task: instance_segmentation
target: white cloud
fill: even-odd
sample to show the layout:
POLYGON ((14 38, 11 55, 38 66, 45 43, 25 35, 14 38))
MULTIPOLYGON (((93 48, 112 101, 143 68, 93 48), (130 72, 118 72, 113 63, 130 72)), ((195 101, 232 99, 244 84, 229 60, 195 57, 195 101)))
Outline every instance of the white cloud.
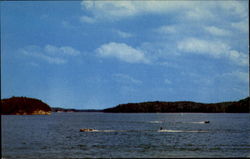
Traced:
POLYGON ((120 82, 121 83, 125 83, 130 84, 128 83, 132 84, 130 83, 135 84, 140 84, 143 82, 141 81, 136 79, 126 74, 117 73, 119 74, 114 74, 113 77, 115 77, 116 81, 120 82))
POLYGON ((248 23, 249 25, 248 19, 244 19, 246 20, 243 20, 239 22, 235 22, 231 24, 231 26, 241 31, 242 32, 244 32, 248 33, 249 31, 249 27, 248 23))
POLYGON ((206 31, 213 35, 218 36, 227 36, 231 35, 231 32, 227 30, 223 29, 213 26, 208 26, 204 28, 206 31))
POLYGON ((118 1, 82 1, 81 5, 83 10, 87 10, 90 11, 95 19, 104 19, 102 18, 113 20, 119 20, 120 18, 129 17, 142 14, 152 13, 156 14, 174 11, 177 9, 186 8, 190 8, 191 5, 192 7, 193 2, 189 2, 167 1, 118 1))
POLYGON ((131 1, 116 1, 118 2, 112 1, 82 1, 81 5, 84 10, 86 9, 90 11, 94 14, 94 17, 103 17, 107 18, 118 17, 127 16, 135 14, 136 10, 131 1))
POLYGON ((214 57, 219 57, 230 49, 230 47, 226 44, 222 42, 218 41, 209 41, 193 38, 188 38, 184 40, 179 42, 177 47, 178 47, 179 50, 186 52, 201 54, 209 54, 213 56, 214 57))
POLYGON ((169 34, 173 33, 177 33, 177 30, 175 26, 161 26, 161 27, 155 30, 156 31, 160 33, 169 34))
POLYGON ((206 9, 211 7, 204 8, 206 7, 202 6, 197 5, 197 7, 196 5, 193 9, 189 9, 185 14, 185 17, 189 19, 190 20, 201 20, 205 18, 208 19, 214 18, 214 16, 212 12, 208 9, 206 9))
POLYGON ((125 32, 118 30, 113 30, 114 32, 122 38, 130 38, 134 36, 133 34, 126 32, 125 32))
POLYGON ((42 59, 50 63, 51 64, 65 64, 67 61, 64 59, 57 57, 52 57, 42 54, 38 54, 37 57, 42 59))
POLYGON ((58 48, 54 46, 50 45, 46 45, 44 49, 46 50, 44 51, 48 53, 55 54, 58 50, 58 48))
POLYGON ((241 18, 245 18, 248 17, 248 3, 250 2, 246 1, 221 1, 217 2, 221 9, 222 9, 228 13, 230 15, 237 15, 241 17, 241 18))
POLYGON ((74 56, 78 55, 81 53, 79 51, 72 48, 72 47, 66 46, 64 46, 57 49, 60 51, 64 54, 74 56))
POLYGON ((166 61, 162 62, 158 62, 158 65, 164 66, 165 67, 178 69, 181 68, 181 67, 182 66, 177 63, 170 61, 172 62, 166 61))
POLYGON ((145 56, 145 55, 141 50, 133 48, 133 47, 126 45, 128 44, 120 43, 111 42, 107 44, 104 44, 101 46, 96 50, 97 54, 101 57, 113 57, 118 59, 122 61, 124 61, 130 63, 149 63, 149 61, 145 56))
POLYGON ((61 55, 59 54, 63 55, 67 55, 74 56, 81 54, 80 53, 79 51, 72 48, 73 47, 66 46, 58 47, 51 45, 46 45, 44 49, 45 53, 47 53, 55 55, 61 55))
POLYGON ((248 5, 247 1, 201 1, 197 1, 197 3, 195 3, 192 7, 194 8, 189 8, 184 15, 190 20, 204 20, 208 21, 214 19, 216 19, 222 21, 227 17, 232 18, 230 17, 235 17, 239 18, 239 19, 248 17, 248 5))
POLYGON ((185 15, 188 19, 201 20, 215 17, 214 9, 224 10, 229 15, 236 15, 242 17, 247 17, 247 3, 234 1, 225 2, 217 1, 158 1, 98 1, 90 0, 88 1, 82 1, 81 5, 83 10, 89 10, 93 15, 93 19, 103 19, 120 20, 121 18, 128 17, 145 14, 162 14, 171 12, 182 13, 181 15, 185 15))
MULTIPOLYGON (((232 27, 243 30, 246 28, 247 24, 245 19, 248 12, 248 8, 245 1, 240 2, 234 1, 227 2, 219 1, 148 1, 95 1, 90 0, 88 1, 82 1, 81 5, 86 14, 83 19, 92 23, 102 20, 104 21, 109 20, 113 21, 116 20, 143 15, 153 18, 147 15, 165 15, 167 25, 163 25, 154 30, 162 34, 162 37, 157 34, 158 37, 154 36, 155 43, 163 43, 161 47, 156 46, 152 46, 152 49, 150 50, 141 46, 134 48, 123 43, 111 43, 102 45, 97 50, 98 55, 102 57, 112 57, 130 63, 148 63, 150 61, 158 61, 162 56, 166 59, 170 56, 174 56, 186 52, 207 55, 217 58, 225 58, 239 65, 246 66, 247 64, 247 55, 235 48, 232 48, 236 45, 229 45, 234 39, 222 39, 226 36, 232 36, 236 39, 240 38, 232 29, 232 27), (205 37, 219 38, 221 40, 205 40, 193 38, 186 38, 187 36, 192 37, 199 37, 204 36, 204 29, 205 31, 205 37), (184 40, 177 42, 177 47, 173 47, 177 41, 174 40, 183 38, 184 40), (236 18, 242 23, 232 23, 236 18), (174 16, 173 20, 168 20, 169 15, 174 16), (171 33, 177 36, 170 36, 171 33), (208 33, 213 36, 207 36, 208 33), (166 40, 164 41, 156 41, 158 40, 166 40), (169 36, 163 35, 164 34, 168 34, 169 36)), ((118 35, 123 38, 129 38, 133 36, 132 34, 119 30, 112 30, 118 35)), ((152 43, 151 39, 149 37, 146 42, 152 43)), ((244 48, 241 46, 235 46, 238 48, 244 48)))
POLYGON ((51 64, 65 64, 67 61, 61 58, 57 57, 51 57, 41 52, 37 52, 36 50, 32 50, 32 48, 28 47, 22 49, 20 49, 20 52, 25 55, 28 56, 33 57, 44 60, 45 61, 51 64))
POLYGON ((177 44, 177 48, 181 51, 191 53, 200 54, 204 54, 209 55, 216 58, 221 58, 225 57, 229 59, 233 62, 239 65, 245 66, 248 65, 248 56, 245 54, 232 49, 225 43, 218 41, 209 41, 193 38, 188 38, 182 41, 181 41, 177 44))
POLYGON ((45 61, 51 64, 63 64, 67 63, 67 58, 66 60, 65 55, 70 56, 76 56, 80 54, 80 52, 79 51, 72 48, 73 47, 66 46, 58 47, 51 45, 47 45, 43 48, 40 47, 35 45, 31 45, 33 46, 28 46, 21 49, 20 50, 21 53, 27 56, 34 57, 45 61))
POLYGON ((235 50, 230 50, 229 53, 229 55, 228 55, 230 59, 231 60, 238 64, 238 65, 247 66, 249 65, 249 58, 246 54, 239 52, 235 50))

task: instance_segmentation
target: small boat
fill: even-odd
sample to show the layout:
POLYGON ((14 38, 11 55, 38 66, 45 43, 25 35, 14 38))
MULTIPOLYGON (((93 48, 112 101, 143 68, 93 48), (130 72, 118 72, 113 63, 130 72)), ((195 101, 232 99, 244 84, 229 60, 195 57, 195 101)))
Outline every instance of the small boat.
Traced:
POLYGON ((90 132, 95 131, 95 129, 83 128, 85 129, 80 129, 80 132, 90 132))
POLYGON ((210 123, 210 121, 204 121, 205 125, 206 124, 210 123))

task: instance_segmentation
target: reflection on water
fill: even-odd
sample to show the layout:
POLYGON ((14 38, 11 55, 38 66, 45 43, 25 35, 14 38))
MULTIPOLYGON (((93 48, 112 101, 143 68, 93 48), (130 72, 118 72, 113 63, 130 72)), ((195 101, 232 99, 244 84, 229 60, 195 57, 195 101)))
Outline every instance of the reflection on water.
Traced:
POLYGON ((220 113, 216 114, 196 113, 154 113, 146 114, 142 113, 132 114, 126 114, 120 113, 116 114, 108 113, 53 113, 52 115, 16 116, 2 116, 2 156, 5 158, 65 158, 108 157, 124 157, 128 158, 133 157, 226 157, 247 157, 250 153, 250 120, 250 114, 228 114, 220 113), (95 130, 91 132, 79 132, 83 128, 89 128, 95 130), (204 121, 211 121, 207 125, 204 121))

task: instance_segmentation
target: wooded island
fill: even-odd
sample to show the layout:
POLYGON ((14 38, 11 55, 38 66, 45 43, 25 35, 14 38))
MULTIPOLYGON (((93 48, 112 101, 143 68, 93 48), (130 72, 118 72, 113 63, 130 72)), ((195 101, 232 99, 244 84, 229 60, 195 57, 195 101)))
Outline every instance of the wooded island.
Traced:
POLYGON ((13 98, 3 99, 1 101, 1 114, 4 115, 47 115, 51 114, 51 109, 49 105, 45 103, 40 100, 34 98, 20 97, 11 97, 13 98))

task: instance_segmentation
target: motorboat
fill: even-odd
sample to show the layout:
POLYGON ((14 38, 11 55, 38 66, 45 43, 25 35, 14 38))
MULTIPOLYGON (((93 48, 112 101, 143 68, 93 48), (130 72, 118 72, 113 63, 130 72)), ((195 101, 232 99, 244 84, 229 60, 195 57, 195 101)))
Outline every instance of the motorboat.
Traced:
POLYGON ((91 132, 95 131, 95 129, 83 128, 85 129, 80 129, 80 132, 91 132))

